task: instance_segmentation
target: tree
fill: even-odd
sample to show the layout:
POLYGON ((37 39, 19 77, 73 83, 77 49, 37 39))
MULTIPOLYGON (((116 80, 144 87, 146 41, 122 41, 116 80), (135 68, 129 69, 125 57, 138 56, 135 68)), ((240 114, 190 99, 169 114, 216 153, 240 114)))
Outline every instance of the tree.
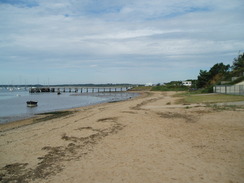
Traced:
POLYGON ((209 71, 205 70, 200 70, 200 71, 197 82, 197 88, 204 88, 216 83, 220 80, 229 72, 230 67, 229 63, 228 65, 226 65, 222 63, 218 63, 211 67, 209 71))
POLYGON ((211 79, 212 78, 216 76, 218 74, 223 74, 227 73, 230 68, 230 67, 229 63, 228 65, 224 65, 223 63, 219 63, 215 64, 209 71, 211 79))
MULTIPOLYGON (((205 70, 200 70, 200 71, 197 82, 197 88, 205 88, 205 90, 210 91, 211 88, 212 90, 212 86, 218 83, 224 79, 226 80, 230 80, 231 77, 234 77, 243 76, 244 70, 244 53, 242 53, 236 58, 234 58, 233 64, 232 66, 223 64, 224 63, 218 63, 211 67, 209 71, 205 70), (232 69, 232 71, 229 70, 232 69)), ((243 77, 240 78, 243 79, 243 77)))
POLYGON ((244 53, 240 54, 236 59, 235 57, 233 63, 232 68, 235 73, 239 73, 240 76, 244 70, 244 53))
POLYGON ((232 69, 234 70, 238 70, 239 69, 244 68, 244 53, 240 54, 237 58, 234 58, 232 69))
POLYGON ((205 87, 208 83, 210 79, 210 73, 208 71, 204 70, 200 70, 200 71, 197 82, 197 88, 201 88, 205 87))

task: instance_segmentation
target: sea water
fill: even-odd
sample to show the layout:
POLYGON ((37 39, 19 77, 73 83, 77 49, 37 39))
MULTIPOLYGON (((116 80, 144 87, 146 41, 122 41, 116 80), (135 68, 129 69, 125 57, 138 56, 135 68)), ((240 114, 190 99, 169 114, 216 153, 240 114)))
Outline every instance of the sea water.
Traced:
POLYGON ((57 95, 57 93, 29 93, 29 91, 23 90, 14 90, 0 89, 0 124, 27 118, 39 113, 48 112, 67 109, 85 106, 101 103, 112 102, 116 101, 125 100, 136 96, 139 94, 124 92, 116 92, 94 93, 61 93, 61 95, 57 95), (27 107, 26 102, 31 100, 39 102, 38 103, 37 107, 27 107))

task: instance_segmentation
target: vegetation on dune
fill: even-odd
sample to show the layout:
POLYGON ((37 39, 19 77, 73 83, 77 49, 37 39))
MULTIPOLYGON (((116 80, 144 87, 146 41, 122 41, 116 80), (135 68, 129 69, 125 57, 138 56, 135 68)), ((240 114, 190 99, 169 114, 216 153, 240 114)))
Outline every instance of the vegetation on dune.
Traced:
POLYGON ((192 86, 184 86, 182 82, 183 81, 172 81, 168 83, 164 83, 163 85, 159 84, 155 86, 141 86, 135 87, 131 90, 138 91, 143 91, 141 90, 147 91, 151 90, 152 91, 192 91, 190 92, 194 94, 201 93, 212 93, 213 91, 213 86, 217 85, 224 84, 232 85, 240 82, 244 80, 244 53, 242 53, 234 59, 232 65, 227 64, 219 63, 214 64, 208 71, 206 70, 200 70, 200 72, 197 78, 197 80, 186 80, 192 82, 192 86), (224 81, 226 82, 221 82, 224 81))
POLYGON ((244 70, 244 53, 240 54, 236 59, 235 57, 233 63, 232 67, 233 71, 237 72, 238 74, 242 74, 242 73, 244 70))
POLYGON ((183 86, 181 81, 172 81, 168 83, 163 84, 165 85, 160 85, 158 84, 157 86, 153 86, 151 89, 151 91, 188 91, 189 89, 189 87, 185 86, 183 86))
POLYGON ((186 109, 192 108, 188 105, 191 104, 207 104, 205 105, 217 111, 229 110, 233 111, 238 110, 242 110, 244 109, 244 105, 227 104, 224 104, 220 105, 217 103, 224 103, 233 102, 244 101, 244 96, 233 95, 215 94, 211 93, 207 94, 194 94, 187 92, 183 92, 185 93, 176 94, 175 97, 180 97, 180 99, 178 99, 176 103, 186 105, 186 109))
POLYGON ((233 102, 240 101, 244 101, 244 96, 233 95, 215 94, 193 94, 189 92, 184 92, 186 93, 183 93, 175 95, 176 97, 180 97, 182 98, 178 100, 178 103, 187 104, 202 103, 209 104, 216 103, 233 102))
POLYGON ((203 88, 207 86, 210 86, 216 83, 222 79, 227 75, 230 68, 230 65, 225 65, 222 63, 217 63, 208 71, 204 70, 200 70, 200 71, 197 82, 197 88, 203 88))
POLYGON ((238 56, 238 57, 234 59, 232 66, 228 64, 226 65, 222 63, 218 63, 213 66, 209 71, 205 70, 200 70, 197 81, 197 89, 201 89, 202 93, 209 93, 213 92, 213 86, 219 84, 221 84, 221 81, 226 81, 226 84, 231 85, 231 84, 235 84, 244 80, 244 75, 243 77, 244 69, 244 53, 243 53, 238 56), (231 81, 234 76, 237 80, 231 81))

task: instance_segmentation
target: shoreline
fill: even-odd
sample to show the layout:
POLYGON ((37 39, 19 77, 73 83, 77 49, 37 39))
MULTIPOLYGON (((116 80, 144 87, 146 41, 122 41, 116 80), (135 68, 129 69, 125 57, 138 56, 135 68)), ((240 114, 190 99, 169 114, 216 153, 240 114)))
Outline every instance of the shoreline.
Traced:
POLYGON ((20 128, 14 128, 0 132, 0 177, 3 182, 15 181, 20 182, 43 183, 88 182, 134 182, 201 182, 205 183, 212 182, 241 182, 244 178, 243 173, 244 163, 242 157, 244 151, 243 142, 244 125, 242 121, 244 117, 243 109, 234 111, 225 109, 218 111, 208 106, 175 104, 178 98, 173 96, 176 92, 142 92, 139 96, 129 100, 113 103, 105 103, 73 109, 69 110, 77 112, 62 117, 47 119, 47 121, 25 125, 20 128))
MULTIPOLYGON (((49 113, 63 111, 71 111, 78 110, 81 108, 83 108, 91 106, 95 106, 101 104, 112 103, 124 101, 132 99, 137 97, 141 95, 140 92, 128 91, 124 92, 116 92, 116 94, 119 93, 132 93, 137 94, 139 95, 131 98, 112 101, 99 102, 94 104, 89 104, 85 106, 75 107, 64 109, 58 110, 60 109, 48 111, 40 113, 26 115, 24 114, 18 117, 16 116, 10 116, 7 118, 14 118, 14 120, 5 122, 4 123, 0 123, 0 132, 10 128, 18 128, 24 125, 28 125, 32 124, 34 119, 38 119, 42 113, 49 113)), ((86 96, 84 95, 92 96, 95 94, 93 93, 85 93, 83 94, 72 94, 70 95, 77 96, 86 96)), ((110 93, 108 92, 107 92, 105 93, 110 93)))

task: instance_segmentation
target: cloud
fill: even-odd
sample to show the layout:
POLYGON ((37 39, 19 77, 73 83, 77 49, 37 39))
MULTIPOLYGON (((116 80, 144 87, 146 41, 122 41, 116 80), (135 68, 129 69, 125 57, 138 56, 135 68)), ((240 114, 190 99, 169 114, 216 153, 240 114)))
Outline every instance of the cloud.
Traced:
MULTIPOLYGON (((40 0, 33 1, 25 0, 18 1, 16 0, 6 1, 1 0, 0 5, 0 66, 11 73, 16 64, 23 69, 18 75, 27 73, 29 68, 39 70, 43 72, 50 70, 62 73, 66 70, 70 73, 74 68, 82 71, 76 77, 82 77, 84 72, 104 72, 100 79, 106 81, 112 77, 107 70, 118 70, 125 75, 132 72, 136 73, 141 76, 140 72, 151 74, 153 79, 147 82, 158 82, 163 78, 169 80, 190 77, 194 78, 199 70, 210 67, 217 62, 230 63, 233 59, 244 46, 244 37, 242 31, 244 27, 243 18, 243 0, 224 1, 216 0, 215 1, 205 0, 194 1, 188 0, 154 0, 150 1, 140 0, 131 1, 127 0, 121 1, 106 0, 102 1, 88 0, 62 0, 58 1, 40 0), (181 78, 174 78, 168 74, 173 69, 181 78), (160 69, 169 72, 160 73, 160 69), (154 75, 159 72, 159 77, 154 75)), ((144 82, 147 78, 133 76, 135 82, 144 82)), ((126 82, 127 78, 118 77, 117 82, 126 82)), ((3 75, 0 81, 7 83, 7 76, 3 75)), ((50 71, 49 78, 53 77, 50 71)), ((116 77, 112 79, 116 81, 116 77)))

